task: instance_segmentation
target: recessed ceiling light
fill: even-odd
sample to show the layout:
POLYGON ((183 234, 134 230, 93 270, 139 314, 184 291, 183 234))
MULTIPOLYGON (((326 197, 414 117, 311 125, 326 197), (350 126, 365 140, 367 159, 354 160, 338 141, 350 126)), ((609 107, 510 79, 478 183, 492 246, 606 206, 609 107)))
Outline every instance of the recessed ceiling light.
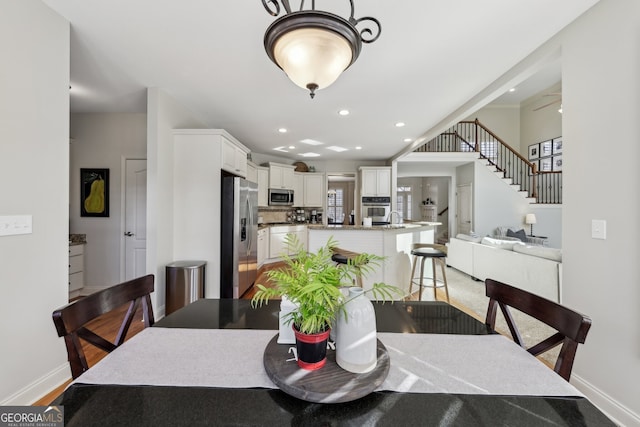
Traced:
POLYGON ((308 153, 301 153, 300 156, 305 157, 319 157, 320 155, 321 154, 310 152, 306 152, 308 153))
POLYGON ((356 146, 355 148, 356 150, 360 150, 363 148, 360 146, 356 146))
POLYGON ((405 123, 403 122, 398 122, 394 125, 397 127, 401 127, 405 126, 405 123))
POLYGON ((295 148, 296 147, 292 145, 288 147, 289 149, 294 150, 295 148))
POLYGON ((342 147, 336 146, 330 146, 325 148, 337 152, 341 152, 349 150, 347 149, 342 147))
POLYGON ((350 114, 349 110, 343 109, 339 111, 338 114, 342 116, 346 116, 350 114))
POLYGON ((288 153, 288 149, 287 151, 284 146, 279 146, 281 147, 277 147, 272 150, 283 152, 286 153, 288 153))
POLYGON ((410 142, 413 140, 410 138, 406 138, 405 137, 404 142, 410 142))
POLYGON ((516 88, 513 88, 509 89, 509 92, 515 92, 516 90, 516 88))
POLYGON ((281 133, 286 133, 287 131, 287 129, 285 128, 280 128, 277 130, 281 133))
POLYGON ((319 145, 323 145, 324 143, 311 139, 302 139, 304 140, 300 140, 300 142, 305 144, 310 145, 316 146, 319 145))

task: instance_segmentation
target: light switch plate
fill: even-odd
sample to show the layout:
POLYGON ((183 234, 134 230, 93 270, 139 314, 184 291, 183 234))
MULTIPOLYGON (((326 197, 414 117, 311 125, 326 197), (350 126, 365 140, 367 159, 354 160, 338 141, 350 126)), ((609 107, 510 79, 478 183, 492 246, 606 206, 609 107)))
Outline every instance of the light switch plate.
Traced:
POLYGON ((24 234, 32 234, 32 215, 14 215, 12 216, 0 216, 0 236, 4 236, 24 234))
POLYGON ((605 240, 606 238, 606 221, 604 220, 592 220, 592 228, 591 232, 593 240, 594 239, 600 239, 605 240))

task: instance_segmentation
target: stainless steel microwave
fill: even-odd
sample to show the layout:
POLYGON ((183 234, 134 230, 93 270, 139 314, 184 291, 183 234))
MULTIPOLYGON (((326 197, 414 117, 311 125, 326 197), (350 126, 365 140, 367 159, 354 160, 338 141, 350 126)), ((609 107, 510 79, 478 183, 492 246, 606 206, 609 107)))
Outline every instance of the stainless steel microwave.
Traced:
POLYGON ((270 206, 293 206, 294 202, 294 191, 287 189, 269 189, 268 193, 269 195, 269 202, 268 202, 270 206))

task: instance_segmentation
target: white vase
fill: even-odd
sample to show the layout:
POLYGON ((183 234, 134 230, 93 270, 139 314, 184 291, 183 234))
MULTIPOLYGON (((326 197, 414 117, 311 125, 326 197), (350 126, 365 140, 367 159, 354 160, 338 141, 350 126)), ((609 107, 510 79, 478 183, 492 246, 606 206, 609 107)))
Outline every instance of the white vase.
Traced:
POLYGON ((350 287, 345 307, 346 315, 340 310, 336 322, 336 362, 341 368, 354 373, 363 373, 372 371, 377 365, 377 336, 375 312, 372 303, 364 294, 361 287, 350 287))

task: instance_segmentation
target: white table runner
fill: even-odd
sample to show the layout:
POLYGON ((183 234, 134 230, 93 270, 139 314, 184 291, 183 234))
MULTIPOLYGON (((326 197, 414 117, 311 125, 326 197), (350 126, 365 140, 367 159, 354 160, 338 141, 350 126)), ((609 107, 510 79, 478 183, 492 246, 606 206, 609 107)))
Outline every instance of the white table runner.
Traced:
MULTIPOLYGON (((462 335, 378 333, 378 337, 388 350, 391 362, 390 370, 387 378, 378 390, 402 392, 513 395, 566 396, 583 396, 580 392, 513 342, 499 335, 462 335)), ((263 366, 263 353, 266 346, 278 331, 267 330, 184 329, 159 327, 145 329, 75 380, 76 383, 135 385, 219 387, 228 388, 277 388, 268 377, 263 366)))

